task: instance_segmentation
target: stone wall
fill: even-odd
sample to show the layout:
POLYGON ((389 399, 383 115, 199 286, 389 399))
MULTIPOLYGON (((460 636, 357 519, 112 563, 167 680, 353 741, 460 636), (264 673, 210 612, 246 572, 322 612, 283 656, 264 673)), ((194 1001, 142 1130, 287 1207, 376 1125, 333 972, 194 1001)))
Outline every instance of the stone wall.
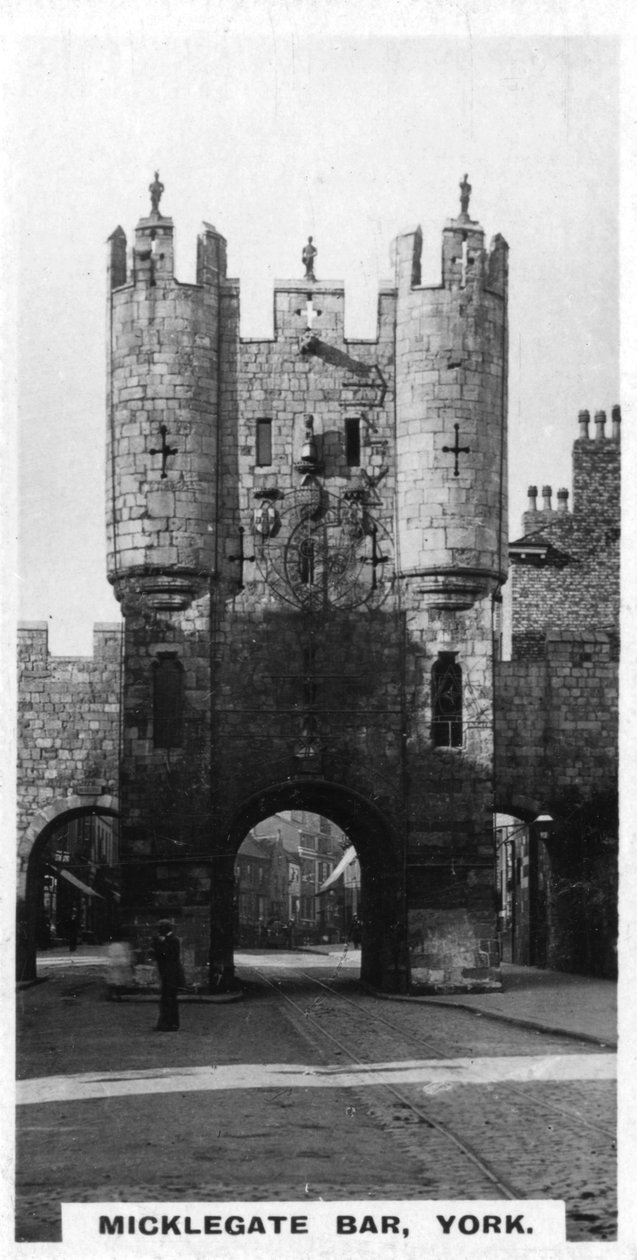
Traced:
POLYGON ((47 622, 21 623, 18 632, 18 824, 20 836, 28 828, 35 814, 56 800, 83 791, 89 796, 102 793, 117 794, 120 714, 121 629, 116 625, 96 625, 94 629, 94 651, 92 657, 56 657, 49 654, 47 622))
POLYGON ((555 631, 546 633, 542 659, 517 659, 497 664, 496 751, 496 784, 498 808, 525 818, 544 810, 560 813, 560 804, 593 797, 617 784, 618 676, 617 662, 607 634, 583 628, 581 632, 555 631))
POLYGON ((48 652, 48 623, 22 623, 18 628, 17 833, 17 905, 18 925, 16 950, 17 976, 22 979, 34 979, 36 972, 36 929, 41 891, 37 882, 38 864, 34 856, 42 850, 57 827, 88 812, 115 815, 119 812, 118 796, 120 744, 122 631, 117 625, 95 625, 93 657, 54 657, 48 652))

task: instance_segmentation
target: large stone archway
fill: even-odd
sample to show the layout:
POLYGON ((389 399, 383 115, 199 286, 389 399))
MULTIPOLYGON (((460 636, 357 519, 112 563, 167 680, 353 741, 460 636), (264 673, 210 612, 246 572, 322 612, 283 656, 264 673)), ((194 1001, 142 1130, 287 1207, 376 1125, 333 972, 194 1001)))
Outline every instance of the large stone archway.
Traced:
POLYGON ((36 920, 38 891, 36 876, 37 858, 59 826, 66 821, 91 814, 97 814, 114 817, 119 817, 119 800, 110 794, 72 795, 56 800, 36 813, 20 840, 18 848, 16 965, 16 973, 18 981, 30 981, 37 978, 36 920))
POLYGON ((247 797, 235 812, 223 848, 213 859, 211 920, 213 927, 210 962, 212 975, 225 987, 233 984, 233 876, 236 854, 248 831, 258 822, 282 810, 300 808, 330 819, 344 831, 357 852, 361 869, 361 916, 363 924, 361 981, 388 991, 405 992, 408 986, 407 920, 400 841, 387 818, 376 804, 350 788, 328 780, 297 777, 272 784, 247 797))

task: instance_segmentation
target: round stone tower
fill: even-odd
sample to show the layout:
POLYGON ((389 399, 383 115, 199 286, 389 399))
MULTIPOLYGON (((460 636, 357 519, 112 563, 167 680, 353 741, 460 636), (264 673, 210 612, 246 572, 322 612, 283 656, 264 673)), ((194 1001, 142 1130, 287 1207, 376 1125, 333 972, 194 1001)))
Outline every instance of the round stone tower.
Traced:
POLYGON ((108 577, 125 609, 133 600, 163 611, 184 608, 202 591, 216 568, 216 508, 219 372, 219 291, 226 272, 226 242, 208 223, 198 241, 197 284, 182 284, 174 279, 173 222, 158 211, 163 187, 157 177, 151 191, 151 213, 137 224, 131 263, 127 265, 126 237, 119 226, 109 240, 107 450, 106 476, 107 504, 108 577))
POLYGON ((508 245, 497 235, 487 253, 484 247, 484 231, 468 214, 469 186, 465 179, 461 189, 461 213, 443 229, 441 286, 425 287, 420 284, 421 230, 402 236, 396 242, 397 290, 396 362, 398 572, 420 604, 435 608, 466 609, 491 592, 506 575, 506 528, 507 288, 508 245))

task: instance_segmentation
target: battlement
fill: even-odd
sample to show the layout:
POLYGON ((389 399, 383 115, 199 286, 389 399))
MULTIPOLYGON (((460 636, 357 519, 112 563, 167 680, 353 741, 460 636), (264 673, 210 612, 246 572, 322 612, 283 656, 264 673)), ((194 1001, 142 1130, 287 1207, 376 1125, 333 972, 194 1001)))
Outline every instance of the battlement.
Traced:
POLYGON ((447 221, 442 237, 441 284, 423 285, 421 272, 422 230, 419 225, 415 231, 398 236, 394 244, 394 253, 397 289, 402 293, 430 293, 445 290, 455 293, 460 290, 483 290, 503 298, 506 296, 508 283, 508 244, 501 234, 493 237, 488 250, 484 246, 485 233, 479 223, 463 219, 447 221))
POLYGON ((20 621, 17 626, 17 642, 18 656, 21 662, 32 661, 63 663, 78 661, 99 661, 119 656, 123 630, 121 623, 93 623, 93 650, 91 656, 65 656, 49 653, 49 624, 45 621, 20 621))
MULTIPOLYGON (((154 287, 163 282, 177 282, 174 273, 174 224, 171 218, 155 214, 140 219, 135 229, 134 243, 129 260, 126 233, 119 225, 107 240, 109 249, 108 260, 109 287, 112 291, 129 285, 154 287)), ((225 238, 210 224, 204 222, 197 240, 196 286, 205 287, 217 285, 226 278, 227 260, 227 244, 225 238)))

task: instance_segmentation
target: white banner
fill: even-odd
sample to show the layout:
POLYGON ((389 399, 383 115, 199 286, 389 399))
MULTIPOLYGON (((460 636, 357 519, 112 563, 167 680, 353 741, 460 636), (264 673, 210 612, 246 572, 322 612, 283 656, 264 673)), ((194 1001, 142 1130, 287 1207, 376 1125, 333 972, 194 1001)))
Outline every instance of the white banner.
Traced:
POLYGON ((74 1203, 62 1205, 63 1242, 92 1253, 96 1248, 105 1247, 111 1256, 174 1254, 176 1249, 189 1253, 195 1251, 224 1260, 237 1260, 245 1255, 279 1260, 331 1260, 335 1257, 399 1257, 403 1260, 423 1260, 423 1256, 479 1256, 485 1248, 490 1256, 515 1252, 529 1254, 565 1242, 565 1207, 562 1201, 387 1201, 371 1200, 348 1202, 266 1202, 74 1203))

